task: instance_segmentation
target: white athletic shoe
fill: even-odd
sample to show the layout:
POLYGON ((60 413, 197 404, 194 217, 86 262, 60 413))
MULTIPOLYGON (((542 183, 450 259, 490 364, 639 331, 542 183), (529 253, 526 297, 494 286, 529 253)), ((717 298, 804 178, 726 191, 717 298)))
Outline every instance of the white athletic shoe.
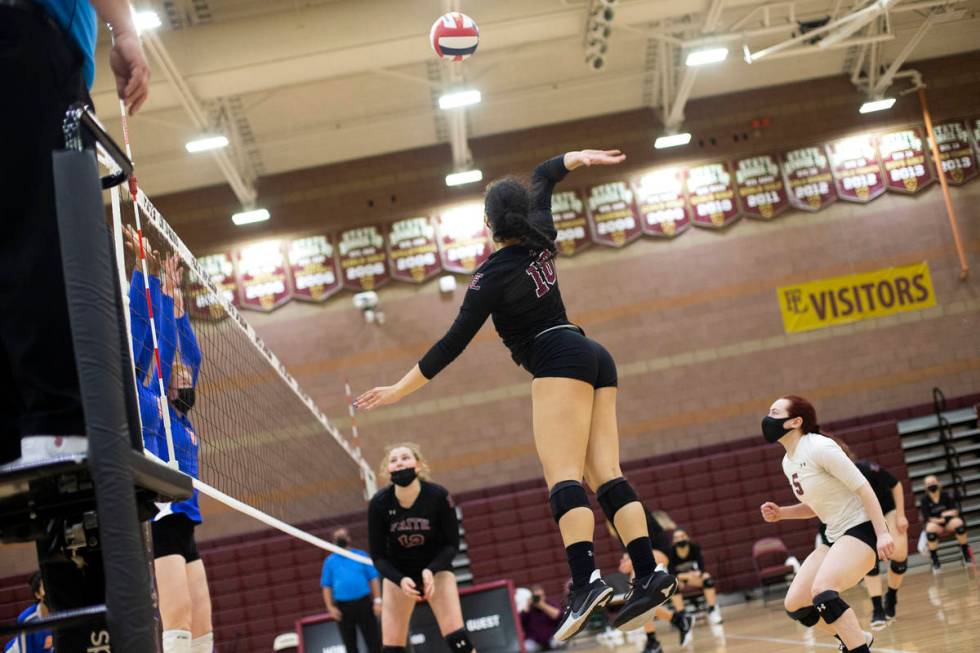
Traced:
POLYGON ((87 437, 74 435, 68 436, 33 435, 21 437, 21 456, 18 462, 25 463, 32 463, 63 455, 83 454, 87 452, 87 437))
MULTIPOLYGON (((872 632, 864 631, 865 638, 867 647, 870 649, 872 646, 875 640, 874 636, 872 632)), ((843 642, 840 642, 838 649, 840 652, 844 652, 846 650, 843 642)))
POLYGON ((715 625, 720 625, 723 621, 719 608, 716 606, 710 609, 708 613, 708 620, 710 624, 715 625))

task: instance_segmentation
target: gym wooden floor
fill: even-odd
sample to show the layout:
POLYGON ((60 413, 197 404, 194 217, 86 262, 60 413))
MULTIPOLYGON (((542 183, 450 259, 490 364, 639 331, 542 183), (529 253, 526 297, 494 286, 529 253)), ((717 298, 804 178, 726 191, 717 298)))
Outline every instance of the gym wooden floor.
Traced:
MULTIPOLYGON (((980 653, 980 589, 975 568, 964 568, 958 564, 948 563, 939 576, 934 576, 929 569, 920 567, 909 572, 900 591, 897 617, 893 623, 875 634, 873 653, 980 653)), ((699 615, 693 642, 684 648, 678 646, 676 631, 667 624, 658 623, 658 636, 666 652, 681 651, 685 653, 816 653, 838 650, 837 642, 816 631, 809 631, 791 622, 782 610, 781 597, 772 597, 765 608, 760 601, 723 608, 724 624, 714 627, 699 615)), ((856 609, 865 630, 869 630, 871 604, 862 585, 844 594, 845 600, 856 609)), ((586 647, 574 646, 575 653, 636 653, 640 645, 628 644, 612 649, 595 645, 594 641, 586 647)))

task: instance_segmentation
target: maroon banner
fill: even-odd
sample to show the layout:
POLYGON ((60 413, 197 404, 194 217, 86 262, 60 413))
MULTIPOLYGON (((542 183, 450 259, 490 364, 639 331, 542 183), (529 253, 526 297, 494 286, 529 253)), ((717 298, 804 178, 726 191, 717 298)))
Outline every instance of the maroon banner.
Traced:
POLYGON ((237 251, 237 261, 240 301, 241 308, 269 312, 281 306, 291 298, 286 259, 283 252, 283 242, 279 240, 269 240, 245 246, 237 251))
POLYGON ((947 182, 954 185, 960 185, 978 176, 977 163, 977 154, 972 148, 968 131, 966 125, 958 120, 933 126, 937 147, 940 153, 941 163, 947 182))
POLYGON ((397 221, 389 225, 387 243, 392 278, 401 281, 419 283, 431 278, 442 270, 439 260, 438 244, 435 227, 429 217, 415 217, 397 221))
POLYGON ((876 147, 875 137, 869 133, 830 142, 827 147, 838 197, 848 201, 863 203, 869 202, 885 193, 886 188, 876 147))
POLYGON ((778 215, 790 206, 788 197, 778 162, 773 155, 762 155, 738 160, 735 164, 735 173, 739 199, 742 213, 752 218, 768 220, 778 215))
POLYGON ((972 132, 974 145, 976 149, 977 155, 980 158, 980 118, 975 118, 972 123, 972 132))
POLYGON ((691 224, 690 211, 685 193, 685 171, 681 168, 667 168, 650 172, 633 180, 633 188, 635 195, 637 208, 643 233, 650 236, 671 238, 687 231, 691 224))
POLYGON ((387 283, 390 277, 382 232, 379 226, 369 226, 345 230, 340 233, 338 241, 339 258, 344 288, 357 292, 373 290, 387 283))
POLYGON ((878 139, 878 151, 885 170, 885 183, 889 191, 911 194, 918 192, 936 180, 935 174, 927 156, 924 142, 918 127, 881 134, 878 139))
POLYGON ((588 231, 588 221, 584 203, 577 191, 561 191, 552 193, 552 200, 551 209, 557 231, 556 243, 560 254, 564 256, 572 256, 589 248, 592 244, 588 231))
MULTIPOLYGON (((231 252, 224 252, 199 258, 198 263, 225 301, 237 307, 239 303, 237 280, 235 274, 233 258, 231 252)), ((219 301, 218 297, 211 293, 203 284, 196 282, 192 275, 189 286, 190 300, 187 304, 189 314, 194 317, 218 320, 225 318, 227 314, 219 301)))
POLYGON ((641 234, 641 226, 637 216, 633 200, 633 193, 626 182, 612 182, 593 187, 589 191, 587 199, 588 215, 593 241, 602 245, 614 247, 621 247, 637 239, 641 234))
POLYGON ((334 246, 327 235, 317 235, 290 241, 287 252, 294 297, 305 301, 322 302, 340 290, 342 286, 337 270, 337 259, 334 246))
POLYGON ((735 197, 735 188, 728 164, 724 162, 716 162, 692 167, 687 170, 687 190, 692 209, 692 221, 695 226, 718 229, 727 227, 740 217, 735 197))
POLYGON ((783 154, 782 167, 787 185, 790 204, 795 207, 807 211, 819 211, 837 199, 829 162, 822 147, 817 146, 788 151, 783 154))
POLYGON ((483 203, 472 203, 451 208, 440 215, 438 222, 439 246, 443 268, 449 272, 468 274, 473 273, 489 256, 492 252, 491 236, 485 225, 483 207, 483 203))

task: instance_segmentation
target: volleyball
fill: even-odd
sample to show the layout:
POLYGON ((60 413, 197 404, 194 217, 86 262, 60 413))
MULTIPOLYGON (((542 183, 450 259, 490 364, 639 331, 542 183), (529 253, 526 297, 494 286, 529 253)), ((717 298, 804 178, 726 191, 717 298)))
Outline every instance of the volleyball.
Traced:
POLYGON ((469 57, 476 51, 479 41, 479 29, 475 21, 468 16, 459 12, 450 12, 437 19, 433 24, 430 31, 430 43, 433 50, 440 58, 452 61, 461 61, 469 57))

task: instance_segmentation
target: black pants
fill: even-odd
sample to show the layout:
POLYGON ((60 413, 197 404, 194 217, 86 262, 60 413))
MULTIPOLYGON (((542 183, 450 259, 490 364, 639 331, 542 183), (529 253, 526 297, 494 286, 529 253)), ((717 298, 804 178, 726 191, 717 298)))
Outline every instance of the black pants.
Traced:
POLYGON ((65 294, 53 188, 52 150, 65 148, 61 128, 67 106, 87 96, 82 73, 82 55, 66 37, 44 19, 26 10, 0 6, 0 77, 5 91, 0 106, 0 463, 19 457, 21 435, 84 435, 85 428, 65 294))
POLYGON ((369 595, 361 599, 350 601, 336 601, 337 607, 342 614, 342 618, 338 625, 347 653, 358 653, 357 638, 357 629, 359 628, 366 644, 368 649, 367 653, 380 653, 382 646, 380 630, 377 617, 373 613, 373 600, 369 595))

